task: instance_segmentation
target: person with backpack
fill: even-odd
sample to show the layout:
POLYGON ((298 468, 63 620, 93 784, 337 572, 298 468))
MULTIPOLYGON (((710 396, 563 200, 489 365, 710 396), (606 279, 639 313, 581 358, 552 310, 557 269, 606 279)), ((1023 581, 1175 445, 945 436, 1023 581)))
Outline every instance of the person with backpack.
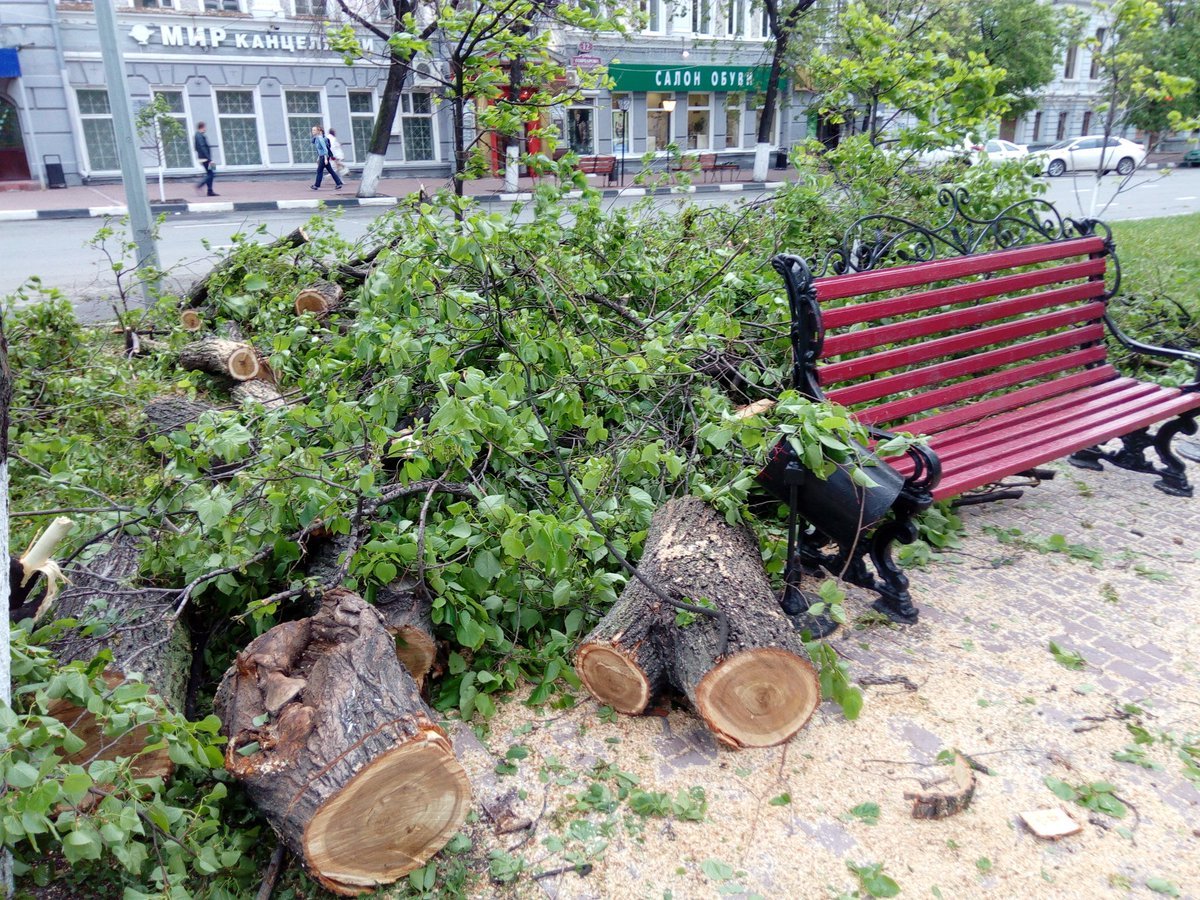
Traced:
POLYGON ((324 172, 328 171, 335 181, 335 190, 340 191, 343 187, 343 183, 338 174, 333 168, 331 164, 332 159, 329 145, 321 126, 312 126, 312 143, 318 159, 315 182, 310 188, 315 191, 319 190, 323 179, 324 172))

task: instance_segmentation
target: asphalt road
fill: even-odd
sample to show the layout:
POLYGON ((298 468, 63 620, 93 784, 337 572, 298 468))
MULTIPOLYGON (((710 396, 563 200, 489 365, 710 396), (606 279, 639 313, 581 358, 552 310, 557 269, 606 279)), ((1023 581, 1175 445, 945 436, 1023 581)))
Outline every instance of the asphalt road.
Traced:
MULTIPOLYGON (((85 322, 112 319, 114 284, 110 264, 102 253, 85 245, 103 223, 97 219, 0 222, 0 298, 14 292, 32 275, 40 275, 45 286, 59 289, 75 302, 79 315, 85 322)), ((213 263, 230 244, 231 235, 266 225, 266 241, 310 219, 311 209, 250 214, 183 215, 167 221, 161 230, 160 255, 175 285, 187 285, 213 263)), ((1095 215, 1109 220, 1158 217, 1200 211, 1200 168, 1162 173, 1150 171, 1138 174, 1118 193, 1122 179, 1112 174, 1101 180, 1095 215)), ((1082 175, 1048 179, 1046 197, 1066 215, 1080 217, 1089 215, 1095 178, 1082 175)), ((360 239, 380 213, 370 207, 343 209, 338 218, 337 230, 348 240, 360 239)), ((724 193, 698 195, 688 198, 702 205, 750 201, 765 195, 724 193)), ((626 205, 637 201, 623 198, 609 203, 626 205)), ((683 202, 674 198, 661 200, 663 206, 683 202)))

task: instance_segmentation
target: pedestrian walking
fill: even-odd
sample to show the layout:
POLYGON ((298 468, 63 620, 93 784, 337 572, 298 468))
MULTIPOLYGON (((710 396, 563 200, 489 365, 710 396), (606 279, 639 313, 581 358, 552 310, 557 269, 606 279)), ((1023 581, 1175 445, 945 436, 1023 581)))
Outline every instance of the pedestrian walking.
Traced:
POLYGON ((335 181, 335 190, 340 191, 343 186, 341 179, 331 164, 330 147, 323 130, 320 126, 312 126, 312 143, 318 158, 315 182, 310 188, 315 191, 319 190, 323 179, 324 172, 328 171, 335 181))
POLYGON ((195 186, 197 191, 207 187, 207 196, 220 196, 212 189, 215 176, 215 167, 209 142, 206 135, 206 126, 204 122, 198 122, 196 128, 193 144, 195 152, 199 162, 204 170, 204 174, 195 186))
POLYGON ((330 153, 333 159, 333 168, 339 175, 343 175, 348 171, 344 161, 344 149, 333 128, 330 128, 327 133, 327 141, 329 145, 330 153))

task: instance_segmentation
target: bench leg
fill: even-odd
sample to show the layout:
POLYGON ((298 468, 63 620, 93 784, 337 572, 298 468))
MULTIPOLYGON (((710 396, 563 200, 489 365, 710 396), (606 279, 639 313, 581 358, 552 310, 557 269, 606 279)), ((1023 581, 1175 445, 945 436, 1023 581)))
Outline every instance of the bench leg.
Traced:
POLYGON ((1068 458, 1068 462, 1072 465, 1079 468, 1095 471, 1103 471, 1103 467, 1099 462, 1105 456, 1098 446, 1093 446, 1073 453, 1068 458))
POLYGON ((1161 478, 1154 485, 1160 490, 1171 495, 1192 497, 1193 489, 1188 482, 1185 465, 1171 449, 1171 442, 1177 434, 1193 435, 1197 433, 1197 410, 1175 418, 1159 427, 1153 439, 1153 445, 1164 466, 1156 469, 1161 478))
POLYGON ((919 611, 913 604, 908 590, 909 580, 893 557, 892 550, 895 543, 910 544, 916 540, 918 535, 916 526, 909 518, 888 522, 878 528, 872 537, 869 550, 872 562, 880 577, 875 586, 881 597, 872 605, 876 610, 901 623, 912 624, 917 623, 919 611))

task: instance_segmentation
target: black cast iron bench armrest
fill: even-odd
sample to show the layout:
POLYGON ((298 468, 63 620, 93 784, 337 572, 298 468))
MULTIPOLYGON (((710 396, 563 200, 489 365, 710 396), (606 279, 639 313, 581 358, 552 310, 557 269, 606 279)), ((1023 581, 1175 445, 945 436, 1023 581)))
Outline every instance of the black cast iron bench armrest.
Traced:
POLYGON ((1195 381, 1182 388, 1186 390, 1200 390, 1200 353, 1174 348, 1161 347, 1144 343, 1128 336, 1117 326, 1110 316, 1105 316, 1105 322, 1110 332, 1122 346, 1138 354, 1190 363, 1195 369, 1195 381))

